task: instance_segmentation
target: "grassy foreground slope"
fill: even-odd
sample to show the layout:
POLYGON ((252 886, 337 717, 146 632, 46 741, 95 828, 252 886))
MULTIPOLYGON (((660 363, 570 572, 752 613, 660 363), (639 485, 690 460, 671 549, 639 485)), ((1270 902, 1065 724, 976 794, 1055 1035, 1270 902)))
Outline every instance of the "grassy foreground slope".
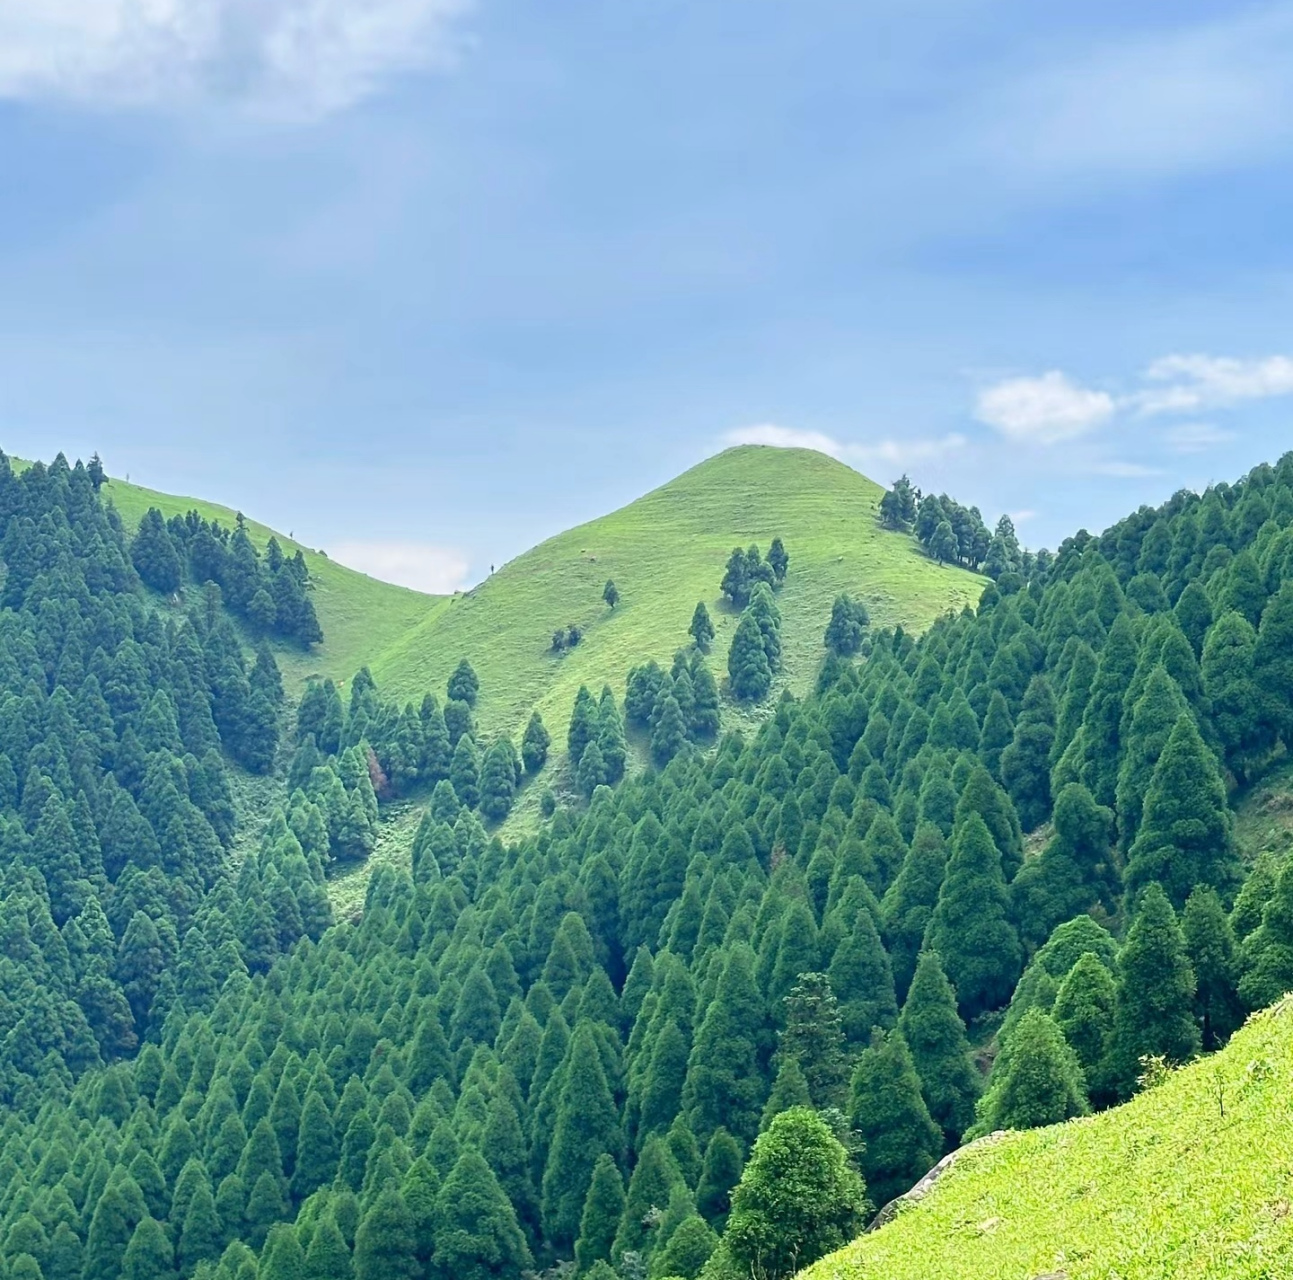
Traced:
POLYGON ((967 1152, 917 1206, 803 1273, 806 1280, 1023 1280, 1058 1273, 1072 1280, 1268 1280, 1293 1274, 1293 999, 1289 998, 1252 1019, 1222 1052, 1171 1074, 1164 1083, 1119 1108, 1059 1126, 1006 1136, 967 1152))
MULTIPOLYGON (((444 608, 448 598, 432 596, 381 581, 350 569, 276 531, 249 519, 246 523, 250 538, 261 548, 274 536, 289 555, 299 548, 303 552, 313 584, 313 600, 326 640, 306 654, 291 645, 276 646, 276 657, 289 685, 298 686, 313 673, 345 681, 403 634, 444 608)), ((237 512, 210 501, 166 494, 112 478, 103 486, 104 497, 116 507, 128 529, 133 529, 150 507, 157 507, 166 518, 195 509, 205 518, 232 528, 237 512)))
POLYGON ((536 706, 561 744, 578 686, 610 683, 621 698, 628 668, 653 658, 667 666, 676 649, 690 642, 687 631, 697 600, 706 602, 717 631, 710 660, 717 678, 725 679, 726 655, 737 620, 718 590, 732 546, 756 543, 766 553, 772 538, 781 536, 791 557, 788 579, 777 597, 783 621, 784 671, 777 684, 800 694, 812 686, 823 654, 822 636, 835 596, 844 590, 865 603, 876 626, 898 624, 919 632, 944 612, 978 601, 984 580, 957 568, 939 566, 924 556, 912 538, 880 529, 876 518, 882 487, 834 459, 810 450, 741 446, 712 458, 618 511, 558 535, 512 561, 473 590, 452 600, 398 640, 372 664, 373 673, 385 696, 416 697, 429 688, 439 691, 462 656, 470 659, 482 682, 478 716, 485 733, 517 732, 536 706), (558 656, 551 648, 552 632, 573 622, 585 630, 579 647, 558 656), (622 600, 612 612, 601 600, 607 578, 616 582, 622 600))

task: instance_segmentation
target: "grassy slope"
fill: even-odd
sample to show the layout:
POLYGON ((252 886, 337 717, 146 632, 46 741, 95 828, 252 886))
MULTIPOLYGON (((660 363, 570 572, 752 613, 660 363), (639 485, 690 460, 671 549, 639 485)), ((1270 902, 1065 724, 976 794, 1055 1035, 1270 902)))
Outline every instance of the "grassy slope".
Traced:
POLYGON ((920 631, 946 610, 977 602, 983 580, 958 569, 938 566, 924 556, 910 538, 881 530, 875 519, 882 488, 836 460, 812 451, 745 446, 721 453, 623 509, 554 537, 511 562, 471 592, 452 601, 395 642, 372 666, 383 692, 413 698, 430 688, 439 692, 461 656, 471 659, 483 686, 477 714, 485 733, 518 732, 535 706, 560 744, 578 686, 610 683, 620 697, 629 667, 653 657, 666 666, 677 648, 688 642, 687 628, 697 601, 705 600, 718 631, 710 660, 717 677, 725 677, 726 652, 738 618, 723 605, 718 588, 731 547, 756 542, 765 553, 773 537, 781 535, 791 558, 788 579, 777 600, 782 614, 785 670, 779 684, 801 693, 812 686, 823 652, 821 638, 835 595, 844 590, 865 602, 876 625, 896 624, 920 631), (573 622, 586 629, 583 643, 561 657, 550 652, 553 630, 573 622), (614 578, 623 599, 613 612, 601 600, 606 579, 614 578))
POLYGON ((1004 1138, 968 1154, 934 1188, 923 1203, 803 1273, 808 1280, 1023 1280, 1058 1271, 1071 1280, 1255 1280, 1293 1275, 1293 1047, 1293 1001, 1287 1000, 1251 1021, 1223 1052, 1173 1074, 1158 1088, 1099 1116, 1004 1138))
MULTIPOLYGON (((410 589, 389 584, 347 568, 250 519, 246 523, 252 539, 262 548, 273 535, 290 555, 299 547, 304 554, 314 586, 313 599, 326 639, 307 654, 292 646, 277 646, 276 655, 289 685, 299 686, 307 676, 318 673, 344 681, 404 633, 444 608, 448 598, 428 596, 410 589)), ((156 507, 167 517, 196 509, 204 517, 232 528, 236 517, 235 511, 211 502, 160 493, 118 480, 109 480, 103 494, 114 504, 127 526, 133 528, 150 507, 156 507)))

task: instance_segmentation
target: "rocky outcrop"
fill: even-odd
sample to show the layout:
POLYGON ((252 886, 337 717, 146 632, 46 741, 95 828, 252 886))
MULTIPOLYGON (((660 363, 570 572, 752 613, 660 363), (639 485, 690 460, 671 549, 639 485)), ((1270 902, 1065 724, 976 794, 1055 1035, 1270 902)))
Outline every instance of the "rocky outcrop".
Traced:
POLYGON ((968 1153, 995 1143, 1004 1135, 1004 1131, 995 1131, 950 1153, 941 1160, 917 1183, 907 1192, 889 1202, 880 1210, 867 1228, 868 1232, 878 1230, 900 1213, 920 1202, 929 1192, 938 1180, 957 1162, 968 1153))

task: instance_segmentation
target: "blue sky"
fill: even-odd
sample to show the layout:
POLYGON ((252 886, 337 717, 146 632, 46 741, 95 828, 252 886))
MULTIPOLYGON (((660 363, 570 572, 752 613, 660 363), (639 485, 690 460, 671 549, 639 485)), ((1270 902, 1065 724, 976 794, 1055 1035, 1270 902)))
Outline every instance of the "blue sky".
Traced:
POLYGON ((1052 545, 1079 525, 1098 529, 1140 503, 1235 475, 1293 445, 1293 4, 1066 5, 984 0, 519 2, 515 0, 6 0, 0 7, 0 445, 21 456, 101 452, 111 473, 227 502, 363 568, 439 590, 469 582, 548 534, 617 506, 733 440, 815 444, 884 482, 899 473, 1016 519, 1027 543, 1052 545))

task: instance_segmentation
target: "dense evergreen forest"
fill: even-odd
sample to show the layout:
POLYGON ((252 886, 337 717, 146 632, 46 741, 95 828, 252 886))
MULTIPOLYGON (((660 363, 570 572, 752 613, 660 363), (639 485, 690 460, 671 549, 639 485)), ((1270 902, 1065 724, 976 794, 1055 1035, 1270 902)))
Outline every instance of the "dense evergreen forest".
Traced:
MULTIPOLYGON (((702 610, 675 664, 618 673, 626 694, 580 692, 567 766, 587 794, 517 841, 490 834, 518 785, 557 769, 537 716, 521 743, 480 741, 472 716, 477 680, 465 661, 439 701, 391 707, 362 673, 348 696, 318 682, 289 716, 269 649, 248 656, 240 636, 272 629, 268 609, 235 604, 236 627, 191 536, 163 524, 181 578, 158 582, 149 557, 123 531, 85 468, 0 469, 0 867, 0 1280, 472 1280, 543 1272, 611 1279, 783 1277, 839 1245, 968 1135, 1051 1123, 1129 1098, 1144 1078, 1223 1043, 1245 1014, 1293 987, 1293 865, 1235 850, 1230 802, 1293 744, 1293 454, 1275 465, 1065 542, 1053 556, 1024 554, 1006 523, 929 552, 991 569, 979 610, 944 619, 917 641, 900 630, 868 633, 865 607, 842 598, 828 620, 817 693, 771 705, 757 734, 721 735, 702 610), (408 871, 376 870, 361 914, 333 925, 325 888, 327 866, 370 851, 384 797, 427 798, 408 871), (273 768, 281 729, 282 802, 235 867, 236 774, 273 768), (135 569, 155 588, 184 597, 164 606, 140 588, 135 569), (640 735, 649 766, 630 768, 630 734, 640 735)), ((748 618, 726 693, 757 704, 775 643, 775 585, 731 560, 723 589, 748 618)), ((964 508, 897 490, 885 517, 936 537, 964 508)), ((268 557, 257 571, 270 584, 296 572, 268 557)))

